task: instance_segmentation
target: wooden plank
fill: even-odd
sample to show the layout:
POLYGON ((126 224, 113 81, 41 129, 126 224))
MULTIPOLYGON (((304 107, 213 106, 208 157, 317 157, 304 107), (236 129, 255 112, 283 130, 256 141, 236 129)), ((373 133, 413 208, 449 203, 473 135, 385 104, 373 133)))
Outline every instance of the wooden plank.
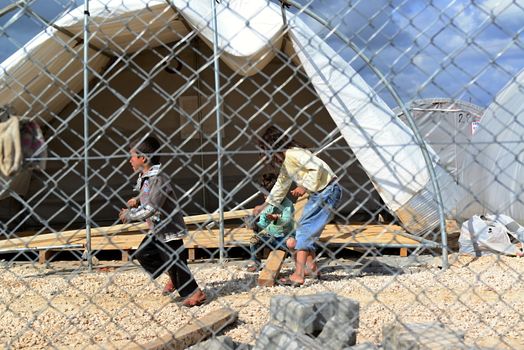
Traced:
MULTIPOLYGON (((394 244, 407 244, 418 245, 418 242, 400 237, 390 233, 382 234, 369 233, 364 232, 348 237, 343 233, 336 235, 328 232, 326 235, 321 236, 321 241, 325 243, 336 244, 379 244, 383 245, 394 244)), ((124 237, 113 237, 109 240, 108 238, 93 238, 92 243, 93 249, 108 250, 121 249, 124 247, 130 247, 130 249, 137 249, 143 238, 143 234, 138 234, 124 237)), ((188 249, 201 248, 218 248, 219 244, 218 237, 208 237, 197 232, 192 234, 189 238, 184 239, 184 244, 188 249)), ((232 239, 226 236, 224 242, 226 247, 245 245, 249 244, 250 233, 240 235, 237 235, 232 239)), ((85 241, 80 240, 81 243, 85 241)))
MULTIPOLYGON (((159 337, 153 341, 145 344, 128 345, 124 348, 135 350, 157 350, 161 349, 182 350, 188 347, 204 340, 210 336, 219 332, 227 326, 235 322, 238 317, 238 312, 227 308, 222 308, 211 312, 181 328, 172 333, 168 333, 159 337)), ((100 348, 106 348, 104 345, 100 348)))
POLYGON ((189 261, 193 261, 197 260, 194 258, 196 257, 195 252, 195 248, 188 248, 188 259, 189 261))
POLYGON ((39 264, 45 264, 49 258, 51 258, 52 254, 53 256, 54 254, 55 253, 49 250, 40 250, 39 253, 39 264))
POLYGON ((286 252, 282 250, 273 250, 269 255, 266 261, 264 269, 260 272, 258 280, 258 285, 263 286, 270 287, 275 285, 275 281, 279 274, 286 254, 286 252))
MULTIPOLYGON (((335 244, 362 243, 395 244, 419 244, 415 240, 396 234, 396 232, 403 232, 399 226, 389 225, 370 225, 366 226, 356 225, 335 225, 331 224, 326 227, 319 240, 335 244)), ((92 248, 103 250, 130 249, 137 249, 144 236, 140 230, 105 236, 98 236, 92 237, 92 248)), ((64 238, 59 233, 55 234, 44 234, 37 237, 26 237, 16 240, 8 240, 0 241, 0 249, 55 245, 60 244, 85 244, 85 237, 70 237, 68 241, 63 242, 64 238)), ((217 248, 219 240, 219 229, 209 230, 190 230, 188 236, 184 239, 184 243, 187 248, 217 248)), ((252 234, 251 230, 244 228, 227 229, 224 239, 227 246, 247 245, 252 234)))
POLYGON ((398 254, 402 257, 407 257, 408 255, 408 249, 406 248, 400 248, 400 253, 398 254))
MULTIPOLYGON (((79 229, 77 230, 70 230, 53 233, 41 234, 37 236, 12 238, 7 240, 0 241, 0 248, 9 248, 9 244, 16 245, 23 245, 29 241, 29 246, 43 245, 51 241, 56 243, 57 241, 61 244, 69 244, 73 239, 77 238, 81 239, 86 237, 86 229, 79 229)), ((119 224, 106 227, 91 228, 91 237, 96 237, 120 234, 125 234, 130 232, 147 231, 148 227, 146 223, 132 223, 128 224, 119 224)), ((187 225, 219 220, 219 213, 203 214, 184 217, 184 220, 187 225)), ((238 219, 252 214, 252 209, 239 210, 226 212, 224 214, 224 220, 238 219)), ((24 236, 27 234, 23 232, 19 236, 24 236)))
POLYGON ((122 255, 121 261, 124 262, 128 262, 130 261, 130 257, 129 250, 127 249, 123 249, 122 251, 121 249, 122 255))

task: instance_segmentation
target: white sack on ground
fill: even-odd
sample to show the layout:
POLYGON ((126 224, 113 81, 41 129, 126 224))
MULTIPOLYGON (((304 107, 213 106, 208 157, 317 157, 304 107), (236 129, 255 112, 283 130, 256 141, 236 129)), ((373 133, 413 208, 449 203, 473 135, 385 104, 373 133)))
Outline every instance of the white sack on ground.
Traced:
POLYGON ((459 240, 459 252, 477 256, 496 254, 515 255, 520 254, 520 250, 512 243, 508 234, 510 232, 505 223, 514 221, 506 216, 487 215, 483 216, 474 215, 473 217, 462 224, 459 240))
POLYGON ((498 214, 505 213, 520 223, 524 223, 524 81, 524 70, 523 70, 502 89, 487 109, 481 119, 480 126, 473 137, 467 153, 468 159, 461 177, 461 184, 467 190, 467 194, 461 201, 458 213, 465 219, 475 214, 492 213, 498 214))

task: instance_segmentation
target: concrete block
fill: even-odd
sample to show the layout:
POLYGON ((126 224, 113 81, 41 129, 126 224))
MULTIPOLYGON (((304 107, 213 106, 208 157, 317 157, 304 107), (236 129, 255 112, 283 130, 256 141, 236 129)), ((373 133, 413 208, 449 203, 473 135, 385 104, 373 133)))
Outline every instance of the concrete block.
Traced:
POLYGON ((302 296, 279 296, 272 298, 270 305, 271 320, 275 321, 292 331, 309 334, 313 334, 322 330, 325 323, 335 314, 338 302, 335 294, 331 293, 321 293, 316 295, 302 296))
POLYGON ((253 345, 241 343, 236 343, 235 341, 235 350, 253 350, 253 345))
POLYGON ((270 306, 270 320, 276 324, 283 326, 295 332, 304 333, 308 333, 312 332, 314 328, 315 314, 313 307, 299 302, 297 298, 290 296, 276 296, 271 299, 270 306))
POLYGON ((236 350, 236 345, 230 337, 224 336, 220 336, 218 337, 214 337, 207 340, 191 346, 188 350, 236 350))
POLYGON ((351 327, 347 320, 347 318, 342 315, 334 315, 325 325, 322 331, 316 339, 320 343, 321 343, 326 350, 339 350, 356 344, 356 339, 357 333, 355 329, 351 327))
POLYGON ((326 292, 313 295, 299 296, 276 296, 271 299, 270 306, 270 319, 275 323, 285 327, 292 331, 313 335, 317 335, 324 327, 329 320, 336 315, 340 318, 344 319, 343 323, 352 328, 358 328, 359 306, 358 302, 345 298, 339 297, 333 293, 326 292))
POLYGON ((348 298, 340 297, 339 295, 338 300, 339 302, 337 312, 337 316, 341 317, 345 319, 345 323, 349 325, 354 329, 359 329, 359 302, 348 298))
POLYGON ((464 334, 459 332, 454 332, 447 328, 442 323, 430 323, 426 324, 394 324, 383 327, 383 346, 384 350, 400 350, 404 349, 417 350, 445 350, 464 349, 468 348, 464 344, 464 334))
POLYGON ((270 323, 268 323, 262 330, 257 340, 253 350, 324 350, 321 345, 312 338, 302 333, 297 333, 289 331, 289 330, 270 323))

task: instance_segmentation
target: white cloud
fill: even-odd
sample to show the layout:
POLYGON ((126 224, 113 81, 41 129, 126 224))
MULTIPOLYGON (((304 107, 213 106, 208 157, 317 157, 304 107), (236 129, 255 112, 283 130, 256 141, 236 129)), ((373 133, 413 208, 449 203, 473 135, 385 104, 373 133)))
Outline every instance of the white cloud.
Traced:
POLYGON ((524 15, 524 0, 486 0, 478 4, 485 11, 494 15, 501 21, 520 22, 521 26, 523 21, 524 15))

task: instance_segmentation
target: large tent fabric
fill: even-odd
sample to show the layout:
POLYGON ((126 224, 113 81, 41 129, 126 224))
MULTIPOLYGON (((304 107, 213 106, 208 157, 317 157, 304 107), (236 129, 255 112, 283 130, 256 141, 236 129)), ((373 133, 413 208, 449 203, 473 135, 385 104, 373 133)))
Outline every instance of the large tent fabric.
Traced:
MULTIPOLYGON (((31 117, 37 115, 44 119, 49 119, 65 107, 83 87, 82 57, 83 7, 80 7, 66 14, 55 22, 56 27, 61 27, 74 35, 74 39, 52 27, 48 27, 2 63, 0 67, 0 105, 8 105, 20 115, 31 117)), ((177 14, 168 5, 165 1, 149 1, 147 4, 139 0, 108 3, 103 1, 90 1, 90 15, 91 47, 106 48, 116 55, 125 55, 144 48, 157 46, 162 42, 175 42, 188 33, 187 28, 177 14), (166 22, 171 24, 166 28, 166 22)), ((89 50, 90 79, 96 78, 95 72, 101 72, 112 57, 93 48, 89 50)))
MULTIPOLYGON (((438 224, 437 207, 433 196, 427 190, 430 179, 428 170, 420 146, 416 142, 412 131, 396 117, 394 113, 379 96, 348 63, 320 38, 299 18, 295 17, 290 20, 290 34, 294 48, 304 69, 312 81, 313 85, 339 129, 342 135, 361 163, 385 203, 412 232, 420 232, 432 229, 438 224)), ((435 153, 428 147, 431 155, 435 158, 435 153)))
MULTIPOLYGON (((264 0, 231 0, 217 3, 218 47, 221 59, 237 73, 246 76, 254 75, 270 61, 278 50, 284 50, 305 71, 343 136, 361 163, 387 206, 414 232, 433 228, 437 223, 437 208, 431 188, 428 171, 419 146, 414 140, 413 132, 401 122, 371 87, 325 42, 308 28, 300 18, 288 12, 290 47, 283 40, 286 28, 282 20, 280 7, 264 0)), ((48 28, 3 63, 0 67, 0 105, 10 105, 19 114, 30 117, 36 115, 48 120, 63 108, 82 88, 81 38, 84 8, 79 8, 63 16, 56 24, 74 34, 74 39, 53 28, 48 28)), ((89 64, 91 71, 101 74, 111 58, 163 43, 180 41, 194 28, 203 41, 211 45, 214 39, 211 2, 207 0, 174 0, 169 4, 165 1, 124 0, 117 2, 90 1, 91 58, 89 64)), ((437 166, 438 178, 447 179, 450 175, 437 166)), ((91 74, 92 79, 98 76, 91 74)))
MULTIPOLYGON (((468 102, 447 98, 430 98, 411 101, 407 106, 410 111, 420 133, 424 140, 431 146, 438 156, 439 162, 450 174, 457 182, 459 175, 464 167, 464 162, 466 159, 466 150, 479 124, 480 119, 484 112, 483 108, 468 102)), ((400 119, 407 123, 407 118, 399 107, 392 109, 400 119)))
POLYGON ((461 175, 461 184, 468 192, 461 200, 458 212, 464 220, 474 215, 490 213, 508 215, 521 224, 524 222, 524 104, 524 69, 499 92, 494 100, 488 107, 481 119, 480 124, 468 148, 468 159, 461 175))

